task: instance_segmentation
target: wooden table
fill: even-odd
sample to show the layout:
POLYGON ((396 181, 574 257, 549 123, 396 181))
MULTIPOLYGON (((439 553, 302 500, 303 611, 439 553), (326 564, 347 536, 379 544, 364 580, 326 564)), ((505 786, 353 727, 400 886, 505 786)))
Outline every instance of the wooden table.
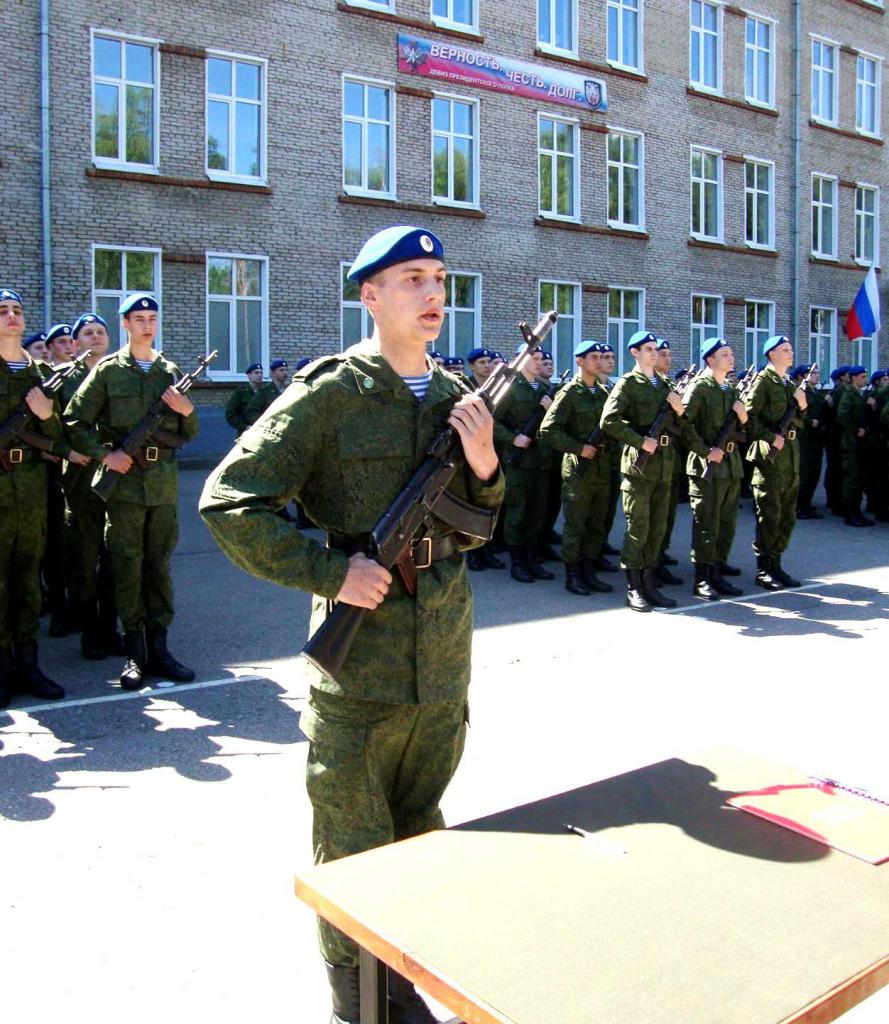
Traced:
POLYGON ((732 751, 710 751, 686 760, 675 758, 445 831, 440 831, 304 871, 295 878, 297 895, 362 947, 363 1024, 385 1024, 385 964, 398 971, 470 1024, 826 1024, 889 982, 889 864, 876 867, 726 805, 728 796, 773 784, 805 781, 798 773, 732 751), (592 840, 565 833, 565 822, 597 834, 592 840))

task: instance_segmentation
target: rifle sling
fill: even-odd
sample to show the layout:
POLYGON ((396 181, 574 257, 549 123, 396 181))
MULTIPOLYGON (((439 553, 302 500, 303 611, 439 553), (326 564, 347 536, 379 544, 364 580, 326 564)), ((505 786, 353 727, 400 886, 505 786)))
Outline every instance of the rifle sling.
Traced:
MULTIPOLYGON (((453 534, 436 538, 427 538, 412 543, 394 565, 408 595, 415 596, 417 589, 417 572, 429 568, 433 563, 450 557, 459 550, 456 538, 453 534)), ((370 543, 370 535, 360 535, 356 537, 334 533, 328 533, 328 546, 350 556, 360 551, 367 551, 370 543)))

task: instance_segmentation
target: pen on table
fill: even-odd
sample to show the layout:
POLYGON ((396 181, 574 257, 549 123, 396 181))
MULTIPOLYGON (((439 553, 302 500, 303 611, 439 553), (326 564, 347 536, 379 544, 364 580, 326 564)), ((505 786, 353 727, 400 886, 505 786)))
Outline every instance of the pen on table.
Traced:
POLYGON ((603 837, 572 824, 564 823, 564 828, 570 833, 584 839, 606 851, 616 854, 625 855, 628 851, 619 845, 603 837))

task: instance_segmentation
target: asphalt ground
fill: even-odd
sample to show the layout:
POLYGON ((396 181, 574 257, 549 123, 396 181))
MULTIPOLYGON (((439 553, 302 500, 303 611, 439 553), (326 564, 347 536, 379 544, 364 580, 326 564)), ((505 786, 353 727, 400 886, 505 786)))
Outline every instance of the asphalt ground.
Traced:
MULTIPOLYGON (((199 671, 197 683, 128 694, 117 688, 118 660, 90 664, 80 659, 77 637, 41 641, 42 664, 68 691, 66 700, 53 706, 20 697, 0 717, 0 953, 3 1018, 21 1024, 44 1024, 73 1016, 94 1022, 145 1022, 163 1015, 214 1021, 327 1022, 329 999, 310 914, 292 895, 292 873, 311 861, 311 816, 302 781, 307 746, 298 721, 306 695, 296 656, 307 631, 308 597, 258 581, 228 564, 199 520, 195 507, 206 470, 190 469, 181 474, 181 541, 174 560, 178 609, 169 644, 176 655, 199 671)), ((476 614, 471 732, 463 762, 443 803, 448 823, 455 824, 717 743, 888 793, 886 659, 889 611, 889 526, 852 530, 836 519, 799 523, 785 565, 806 581, 802 590, 767 593, 754 587, 750 503, 744 501, 733 559, 743 570, 744 598, 708 604, 692 597, 690 566, 680 567, 686 585, 669 588, 680 608, 641 617, 624 608, 619 575, 614 594, 580 599, 565 592, 558 565, 556 581, 519 585, 502 570, 473 574, 476 614)), ((889 1018, 889 989, 845 1015, 844 1024, 884 1024, 889 1018)), ((684 561, 690 529, 689 507, 680 506, 672 551, 684 561)))

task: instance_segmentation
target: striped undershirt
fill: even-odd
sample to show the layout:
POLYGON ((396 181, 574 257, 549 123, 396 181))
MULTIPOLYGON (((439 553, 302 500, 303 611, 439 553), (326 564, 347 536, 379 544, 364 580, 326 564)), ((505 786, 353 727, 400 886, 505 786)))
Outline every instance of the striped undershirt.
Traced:
POLYGON ((28 365, 28 361, 6 361, 7 366, 14 374, 26 368, 28 365))
POLYGON ((417 376, 403 376, 401 378, 414 395, 418 402, 422 402, 428 390, 432 377, 432 372, 431 370, 424 374, 417 376))
POLYGON ((134 357, 134 360, 143 372, 148 372, 152 366, 153 360, 139 360, 134 357))

